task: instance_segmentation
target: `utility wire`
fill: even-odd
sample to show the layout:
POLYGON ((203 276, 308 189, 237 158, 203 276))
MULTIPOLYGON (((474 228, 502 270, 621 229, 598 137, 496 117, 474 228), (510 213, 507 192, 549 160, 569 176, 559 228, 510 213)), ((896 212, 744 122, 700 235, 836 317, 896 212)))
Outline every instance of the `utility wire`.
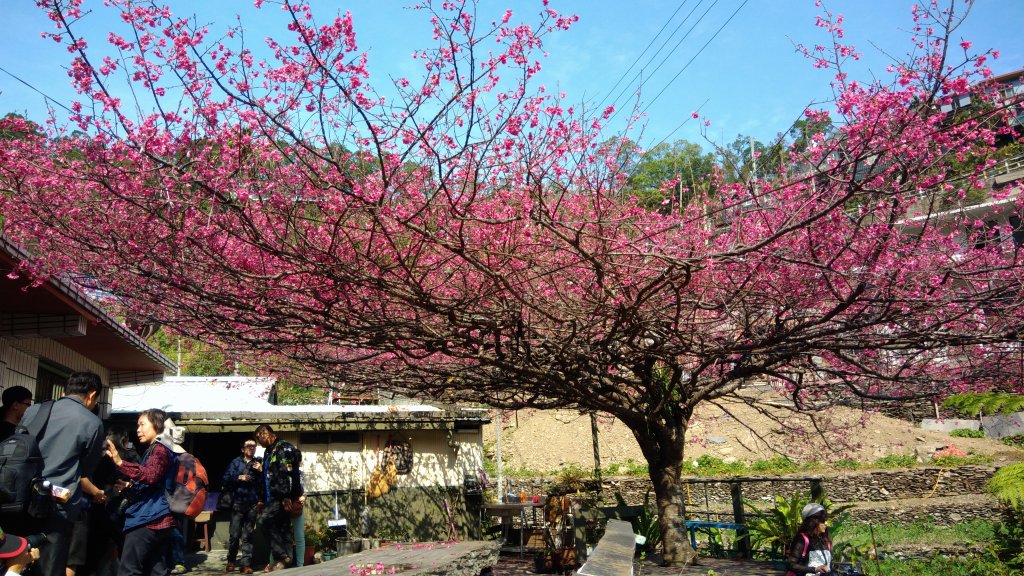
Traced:
MULTIPOLYGON (((655 36, 652 38, 644 49, 619 77, 615 84, 611 87, 606 95, 601 100, 598 109, 602 108, 604 104, 612 94, 626 78, 627 74, 636 67, 636 66, 665 30, 680 11, 686 4, 689 0, 683 0, 669 18, 665 22, 655 36)), ((669 36, 655 54, 656 55, 664 46, 671 37, 678 31, 680 24, 669 36)), ((616 102, 618 98, 617 96, 612 102, 616 102)))
POLYGON ((650 100, 645 108, 641 111, 641 115, 647 112, 652 105, 678 78, 693 62, 717 37, 724 29, 735 17, 750 0, 744 0, 724 23, 718 29, 704 44, 687 62, 676 74, 662 89, 661 91, 650 100))
MULTIPOLYGON (((658 142, 652 146, 646 149, 651 150, 664 143, 673 135, 684 126, 694 118, 688 115, 681 123, 658 142)), ((696 110, 697 114, 710 100, 708 97, 696 110)))
POLYGON ((69 107, 49 96, 28 82, 17 75, 0 66, 0 71, 1 71, 40 95, 48 102, 50 102, 69 112, 73 112, 69 107))
MULTIPOLYGON (((672 39, 700 6, 705 0, 700 0, 696 6, 689 12, 646 63, 645 67, 641 68, 634 76, 632 80, 637 80, 644 74, 646 67, 651 65, 658 57, 672 39)), ((704 20, 710 11, 719 0, 715 0, 696 21, 665 57, 661 61, 655 68, 655 72, 662 67, 667 60, 672 56, 682 43, 696 27, 704 20)), ((618 115, 621 109, 617 105, 618 101, 624 96, 629 88, 627 85, 620 91, 611 104, 617 107, 615 112, 610 119, 618 115)), ((654 73, 652 72, 646 80, 641 80, 637 86, 637 90, 642 90, 644 85, 654 73)))
MULTIPOLYGON (((655 76, 655 75, 675 53, 682 44, 690 35, 693 31, 707 16, 710 11, 718 4, 719 0, 715 0, 705 11, 700 17, 686 32, 679 40, 669 53, 665 55, 665 56, 648 76, 648 81, 655 76)), ((643 84, 642 82, 640 87, 642 90, 643 84)))

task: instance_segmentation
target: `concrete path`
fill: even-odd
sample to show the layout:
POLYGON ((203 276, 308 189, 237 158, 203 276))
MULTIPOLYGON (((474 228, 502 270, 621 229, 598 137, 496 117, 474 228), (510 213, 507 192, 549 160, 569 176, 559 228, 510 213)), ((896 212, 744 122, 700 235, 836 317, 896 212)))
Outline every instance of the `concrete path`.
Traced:
MULTIPOLYGON (((388 575, 393 567, 397 575, 412 576, 449 575, 454 576, 477 576, 486 568, 492 568, 498 561, 497 542, 485 541, 469 541, 471 542, 398 544, 344 556, 323 563, 291 568, 281 571, 282 576, 332 576, 356 574, 362 569, 368 574, 383 573, 388 575), (381 565, 385 572, 372 572, 381 565)), ((190 573, 196 575, 225 574, 226 551, 216 550, 208 553, 193 554, 189 557, 190 573)))

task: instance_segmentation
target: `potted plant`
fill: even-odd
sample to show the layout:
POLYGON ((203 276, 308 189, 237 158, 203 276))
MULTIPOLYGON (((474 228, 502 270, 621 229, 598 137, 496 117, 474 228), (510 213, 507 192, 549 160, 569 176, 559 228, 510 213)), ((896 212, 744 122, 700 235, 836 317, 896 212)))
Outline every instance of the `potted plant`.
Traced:
POLYGON ((313 524, 307 524, 304 529, 305 542, 304 559, 306 565, 312 564, 316 552, 321 551, 325 540, 330 540, 326 530, 313 524))

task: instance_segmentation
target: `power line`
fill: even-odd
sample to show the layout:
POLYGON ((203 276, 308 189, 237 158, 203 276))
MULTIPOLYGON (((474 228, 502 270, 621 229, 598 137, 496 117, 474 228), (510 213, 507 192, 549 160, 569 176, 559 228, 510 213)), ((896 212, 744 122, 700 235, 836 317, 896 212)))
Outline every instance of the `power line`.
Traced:
MULTIPOLYGON (((691 116, 687 116, 684 121, 671 131, 661 140, 652 146, 647 149, 652 150, 666 141, 686 124, 694 118, 691 116)), ((697 114, 710 100, 708 97, 696 110, 697 114)))
MULTIPOLYGON (((600 102, 598 109, 601 109, 610 96, 626 77, 630 70, 634 69, 646 53, 654 44, 683 7, 684 7, 689 0, 683 0, 669 18, 665 22, 661 28, 644 49, 620 76, 616 82, 600 102)), ((679 27, 678 25, 675 30, 670 34, 669 39, 678 31, 679 27)), ((668 40, 667 38, 655 55, 664 47, 668 40)), ((611 102, 616 102, 618 97, 611 102)))
POLYGON ((40 95, 48 102, 51 102, 69 112, 73 112, 70 108, 57 100, 49 96, 28 82, 17 75, 0 66, 0 71, 1 71, 40 95))
MULTIPOLYGON (((647 62, 644 68, 641 68, 633 78, 635 80, 641 77, 647 66, 650 66, 666 47, 670 41, 703 3, 705 0, 700 0, 696 6, 689 12, 647 62)), ((657 66, 652 74, 662 67, 667 60, 672 56, 682 43, 696 27, 702 22, 713 7, 717 4, 719 0, 715 0, 696 21, 657 66)), ((627 86, 622 89, 611 104, 616 106, 616 108, 615 112, 610 119, 618 115, 620 110, 617 106, 619 100, 625 94, 629 87, 627 86)), ((649 80, 641 80, 636 88, 641 91, 643 86, 649 80)))
POLYGON ((731 15, 691 58, 687 62, 676 74, 662 89, 659 93, 652 98, 647 105, 641 112, 642 116, 653 104, 678 78, 693 62, 717 37, 724 29, 735 17, 750 0, 744 0, 731 15))
MULTIPOLYGON (((715 0, 705 11, 700 17, 686 32, 679 40, 669 53, 661 60, 648 77, 648 79, 653 78, 654 76, 675 53, 682 44, 690 35, 693 31, 707 16, 714 7, 718 4, 719 0, 715 0)), ((643 82, 640 87, 643 88, 643 82)))

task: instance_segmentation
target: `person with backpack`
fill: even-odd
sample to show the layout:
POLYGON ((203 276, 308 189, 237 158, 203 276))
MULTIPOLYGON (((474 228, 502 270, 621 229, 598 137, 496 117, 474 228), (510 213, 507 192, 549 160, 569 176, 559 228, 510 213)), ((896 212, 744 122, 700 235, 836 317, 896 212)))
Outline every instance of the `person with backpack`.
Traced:
POLYGON ((787 558, 788 576, 812 576, 830 573, 832 564, 831 541, 826 523, 827 519, 827 513, 825 507, 818 503, 810 502, 801 511, 802 523, 789 548, 787 558))
POLYGON ((64 396, 58 400, 38 403, 28 408, 23 417, 19 429, 23 427, 38 439, 38 449, 42 459, 41 478, 49 482, 55 495, 55 505, 46 517, 38 520, 25 519, 25 527, 19 525, 15 531, 25 534, 45 534, 45 543, 41 548, 40 558, 34 569, 35 576, 64 576, 74 523, 91 502, 105 502, 105 494, 86 480, 95 470, 102 456, 104 439, 102 422, 94 412, 102 392, 102 381, 96 373, 86 371, 71 373, 65 385, 64 396))
POLYGON ((264 482, 259 494, 258 510, 260 514, 260 523, 269 541, 274 562, 266 567, 267 572, 283 569, 294 565, 294 543, 291 520, 292 514, 300 509, 299 497, 304 495, 300 475, 301 453, 294 445, 279 438, 270 425, 264 424, 257 427, 254 434, 258 443, 265 448, 262 469, 264 482))
POLYGON ((257 469, 259 462, 255 457, 256 441, 252 438, 247 438, 241 442, 241 454, 229 463, 223 475, 221 484, 222 488, 221 498, 230 500, 230 504, 227 508, 230 513, 230 522, 227 561, 225 571, 232 572, 237 568, 240 574, 251 574, 253 545, 252 538, 257 518, 256 505, 259 500, 259 492, 263 484, 262 474, 257 469))
POLYGON ((117 576, 168 576, 171 567, 167 563, 172 537, 172 531, 176 529, 176 522, 170 510, 166 492, 172 473, 176 470, 175 457, 166 437, 161 438, 165 428, 166 413, 159 409, 150 409, 141 413, 138 419, 137 435, 140 448, 146 447, 140 463, 133 463, 122 459, 117 446, 108 440, 106 444, 106 454, 130 482, 123 492, 128 503, 125 509, 124 540, 117 576))
MULTIPOLYGON (((177 526, 172 532, 172 537, 168 565, 172 567, 170 573, 174 575, 186 574, 189 570, 185 561, 185 537, 184 533, 185 525, 185 515, 172 510, 177 526)), ((176 458, 180 458, 182 454, 188 453, 183 446, 187 427, 177 425, 168 417, 165 422, 165 429, 158 441, 170 447, 176 458)))

